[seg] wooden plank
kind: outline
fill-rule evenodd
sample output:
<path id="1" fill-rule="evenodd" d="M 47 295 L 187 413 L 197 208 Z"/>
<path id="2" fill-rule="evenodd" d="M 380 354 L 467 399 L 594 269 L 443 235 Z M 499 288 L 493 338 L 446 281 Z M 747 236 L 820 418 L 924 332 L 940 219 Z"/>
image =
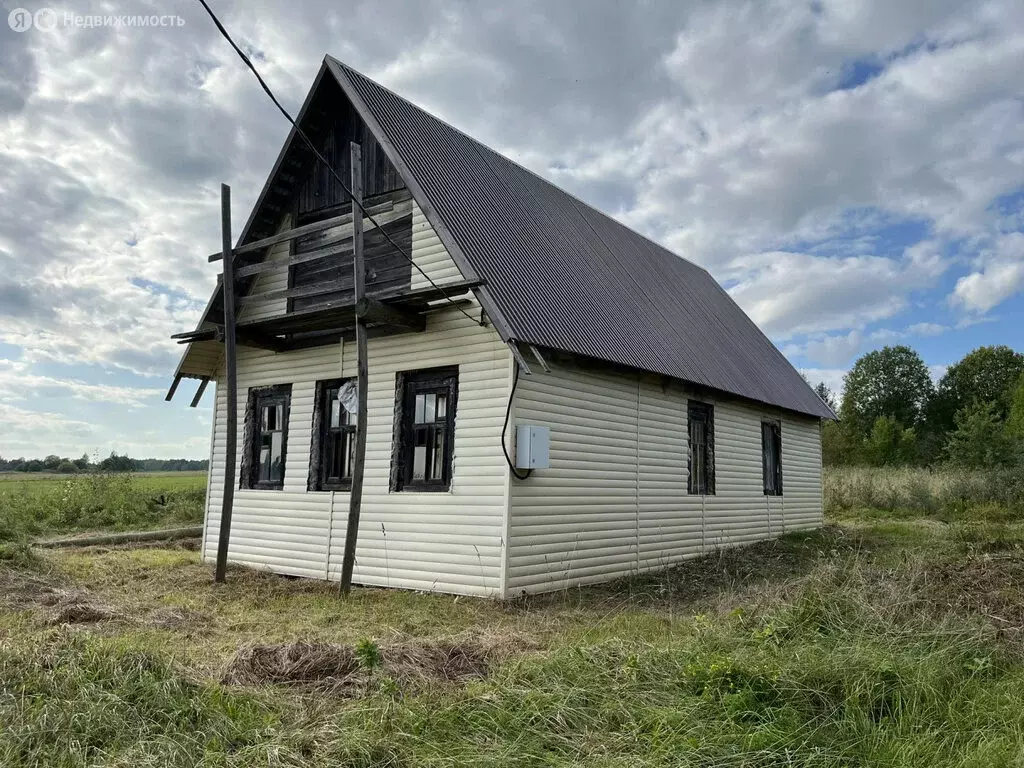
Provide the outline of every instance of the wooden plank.
<path id="1" fill-rule="evenodd" d="M 190 407 L 195 408 L 201 400 L 210 380 L 208 377 L 203 377 L 197 390 L 190 404 Z"/>
<path id="2" fill-rule="evenodd" d="M 422 315 L 398 307 L 385 304 L 378 300 L 364 296 L 356 305 L 355 311 L 357 318 L 362 317 L 368 322 L 401 327 L 417 331 L 425 330 L 425 319 Z"/>
<path id="3" fill-rule="evenodd" d="M 234 495 L 237 433 L 237 364 L 235 342 L 235 317 L 234 300 L 235 286 L 231 248 L 230 186 L 222 183 L 221 190 L 223 280 L 224 330 L 225 345 L 227 400 L 226 449 L 223 492 L 219 537 L 215 571 L 215 581 L 222 584 L 225 580 Z"/>
<path id="4" fill-rule="evenodd" d="M 346 254 L 352 250 L 352 235 L 346 234 L 337 238 L 329 239 L 319 248 L 296 254 L 285 260 L 268 260 L 239 267 L 235 272 L 236 278 L 243 278 L 274 269 L 283 268 L 334 257 L 340 254 Z M 378 214 L 378 223 L 383 226 L 412 216 L 411 210 L 388 211 L 393 216 L 383 216 Z M 394 251 L 393 247 L 385 241 L 375 247 L 364 250 L 367 258 Z M 372 231 L 378 228 L 370 224 L 368 229 Z"/>
<path id="5" fill-rule="evenodd" d="M 262 250 L 271 246 L 303 236 L 313 234 L 326 229 L 352 223 L 352 213 L 350 211 L 338 216 L 287 230 L 236 248 L 232 252 L 235 257 Z M 394 207 L 394 201 L 390 199 L 376 205 L 367 207 L 367 212 L 372 215 L 389 211 Z M 221 260 L 224 256 L 221 252 L 208 255 L 208 262 L 215 262 Z"/>
<path id="6" fill-rule="evenodd" d="M 237 297 L 237 301 L 242 304 L 246 304 L 261 301 L 272 301 L 284 298 L 299 298 L 315 296 L 338 291 L 350 291 L 353 287 L 352 281 L 349 279 L 325 281 L 318 281 L 311 285 L 304 285 L 245 295 Z M 385 243 L 368 250 L 373 260 L 378 262 L 395 250 Z M 350 249 L 343 249 L 332 252 L 334 257 L 344 257 L 350 253 Z M 291 262 L 278 262 L 275 266 L 285 268 L 286 264 L 301 263 L 301 257 L 295 257 Z M 323 261 L 327 266 L 327 258 L 319 254 L 315 259 L 308 259 L 308 261 Z M 396 270 L 385 270 L 379 272 L 385 277 Z M 364 262 L 368 260 L 364 250 Z M 374 282 L 386 282 L 385 278 Z M 342 269 L 348 266 L 343 264 Z M 347 241 L 350 246 L 352 241 Z"/>
<path id="7" fill-rule="evenodd" d="M 181 381 L 182 377 L 179 373 L 175 377 L 165 397 L 165 401 L 171 401 Z"/>
<path id="8" fill-rule="evenodd" d="M 341 579 L 341 594 L 347 597 L 350 591 L 355 558 L 363 486 L 366 444 L 368 394 L 367 329 L 366 318 L 357 310 L 356 321 L 357 378 L 358 409 L 356 423 L 356 442 L 353 459 L 353 472 L 349 501 L 349 509 Z M 363 257 L 362 216 L 357 216 L 353 223 L 353 251 L 354 297 L 357 308 L 365 299 L 365 267 Z M 350 145 L 351 161 L 351 195 L 354 207 L 358 207 L 362 200 L 362 154 L 360 145 L 352 141 Z"/>
<path id="9" fill-rule="evenodd" d="M 277 352 L 286 351 L 287 347 L 284 340 L 273 337 L 275 336 L 246 331 L 240 328 L 236 333 L 236 342 L 245 346 Z"/>

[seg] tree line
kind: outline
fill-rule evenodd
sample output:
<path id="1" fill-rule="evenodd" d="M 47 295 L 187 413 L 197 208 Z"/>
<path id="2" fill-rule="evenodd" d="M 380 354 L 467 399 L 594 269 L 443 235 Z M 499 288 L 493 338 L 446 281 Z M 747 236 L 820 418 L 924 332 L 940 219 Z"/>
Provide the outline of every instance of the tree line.
<path id="1" fill-rule="evenodd" d="M 822 445 L 824 464 L 923 465 L 945 462 L 969 468 L 991 468 L 1024 465 L 1024 355 L 1006 346 L 980 346 L 949 367 L 936 385 L 918 352 L 901 344 L 868 353 L 858 359 L 845 377 L 841 403 L 823 382 L 814 387 L 819 395 L 839 415 L 839 422 L 828 422 L 823 426 Z"/>
<path id="2" fill-rule="evenodd" d="M 136 459 L 112 452 L 109 457 L 99 460 L 91 460 L 87 453 L 76 459 L 54 455 L 49 455 L 42 459 L 27 459 L 23 458 L 7 459 L 0 457 L 0 472 L 49 472 L 67 474 L 94 472 L 169 471 L 199 471 L 208 469 L 208 460 L 176 459 Z"/>

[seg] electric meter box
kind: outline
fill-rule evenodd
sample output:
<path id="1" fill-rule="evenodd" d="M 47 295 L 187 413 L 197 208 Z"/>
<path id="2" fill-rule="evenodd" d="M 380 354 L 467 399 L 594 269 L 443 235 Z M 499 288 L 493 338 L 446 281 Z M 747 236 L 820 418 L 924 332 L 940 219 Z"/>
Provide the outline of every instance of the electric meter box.
<path id="1" fill-rule="evenodd" d="M 549 426 L 519 425 L 517 429 L 516 452 L 516 469 L 549 469 L 550 433 Z"/>

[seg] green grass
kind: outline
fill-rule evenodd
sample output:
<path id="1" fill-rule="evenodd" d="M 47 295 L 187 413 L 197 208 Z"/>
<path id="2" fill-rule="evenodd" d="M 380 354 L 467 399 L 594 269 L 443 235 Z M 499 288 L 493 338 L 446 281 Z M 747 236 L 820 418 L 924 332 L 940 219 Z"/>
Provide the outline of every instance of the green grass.
<path id="1" fill-rule="evenodd" d="M 165 490 L 188 489 L 205 486 L 208 472 L 204 471 L 146 472 L 130 473 L 140 488 L 147 488 L 153 490 Z M 56 487 L 70 479 L 87 478 L 90 474 L 65 474 L 42 472 L 1 472 L 0 477 L 0 495 L 18 490 L 21 485 L 27 490 L 42 491 Z"/>
<path id="2" fill-rule="evenodd" d="M 961 507 L 939 507 L 932 517 L 900 503 L 891 511 L 847 505 L 829 526 L 606 585 L 503 603 L 379 589 L 358 589 L 344 602 L 333 585 L 232 568 L 226 585 L 212 585 L 210 568 L 191 550 L 159 547 L 53 551 L 0 567 L 0 761 L 5 766 L 594 766 L 1024 766 L 1024 522 L 1013 505 L 961 499 Z M 239 648 L 268 643 L 331 643 L 359 649 L 360 660 L 388 647 L 436 643 L 445 639 L 466 647 L 483 642 L 502 648 L 480 680 L 413 682 L 383 666 L 360 671 L 362 686 L 335 693 L 306 686 L 224 684 L 224 672 Z M 103 607 L 109 619 L 98 623 L 53 623 L 54 595 Z"/>
<path id="3" fill-rule="evenodd" d="M 0 488 L 0 542 L 23 542 L 32 537 L 96 530 L 131 530 L 202 522 L 206 475 L 202 473 L 107 474 L 103 473 L 45 477 L 41 479 L 27 473 L 23 475 L 1 475 Z"/>

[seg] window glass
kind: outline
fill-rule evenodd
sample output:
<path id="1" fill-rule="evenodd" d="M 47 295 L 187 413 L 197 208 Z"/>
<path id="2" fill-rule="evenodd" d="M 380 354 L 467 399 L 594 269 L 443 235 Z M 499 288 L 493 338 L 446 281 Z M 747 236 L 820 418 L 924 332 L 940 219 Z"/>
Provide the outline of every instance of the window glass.
<path id="1" fill-rule="evenodd" d="M 783 495 L 782 480 L 781 424 L 777 422 L 762 422 L 762 452 L 763 486 L 765 495 Z"/>
<path id="2" fill-rule="evenodd" d="M 713 414 L 713 407 L 709 404 L 690 400 L 688 407 L 688 460 L 689 464 L 688 493 L 698 495 L 707 495 L 714 494 Z"/>
<path id="3" fill-rule="evenodd" d="M 396 433 L 396 442 L 393 452 L 392 490 L 447 490 L 450 486 L 453 455 L 454 405 L 457 387 L 457 368 L 445 368 L 399 374 L 398 395 L 401 421 Z"/>
<path id="4" fill-rule="evenodd" d="M 284 484 L 287 436 L 287 421 L 291 390 L 290 384 L 250 389 L 245 431 L 245 451 L 242 457 L 243 468 L 240 479 L 242 487 L 253 488 L 280 489 Z"/>
<path id="5" fill-rule="evenodd" d="M 318 383 L 316 409 L 314 416 L 314 429 L 316 433 L 312 444 L 313 454 L 310 464 L 309 490 L 347 490 L 351 485 L 355 436 L 355 421 L 338 398 L 344 381 L 335 380 Z"/>

